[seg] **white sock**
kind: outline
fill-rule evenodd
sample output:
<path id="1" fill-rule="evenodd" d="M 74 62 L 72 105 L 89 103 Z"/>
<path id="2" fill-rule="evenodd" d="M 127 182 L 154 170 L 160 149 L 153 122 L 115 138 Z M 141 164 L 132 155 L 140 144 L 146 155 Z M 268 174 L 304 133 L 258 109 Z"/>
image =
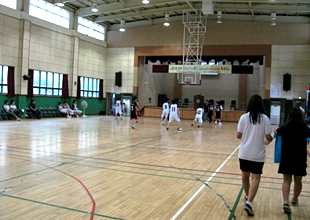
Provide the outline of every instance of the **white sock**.
<path id="1" fill-rule="evenodd" d="M 252 202 L 247 201 L 246 203 L 250 205 L 252 208 Z"/>

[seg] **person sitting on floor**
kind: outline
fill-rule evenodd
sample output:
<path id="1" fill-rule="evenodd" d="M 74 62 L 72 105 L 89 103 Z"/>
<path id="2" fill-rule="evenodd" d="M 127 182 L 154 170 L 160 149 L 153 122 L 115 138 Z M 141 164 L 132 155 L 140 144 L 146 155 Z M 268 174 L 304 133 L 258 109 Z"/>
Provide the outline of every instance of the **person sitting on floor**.
<path id="1" fill-rule="evenodd" d="M 11 100 L 10 105 L 10 109 L 13 110 L 14 113 L 20 115 L 22 114 L 26 117 L 28 117 L 28 115 L 24 113 L 24 111 L 20 109 L 17 109 L 17 105 L 16 107 L 15 102 L 14 100 Z"/>
<path id="2" fill-rule="evenodd" d="M 6 100 L 5 99 L 3 108 L 5 112 L 5 113 L 14 117 L 16 117 L 14 118 L 18 121 L 22 120 L 17 116 L 16 115 L 13 111 L 14 110 L 10 109 L 9 102 L 10 101 Z"/>

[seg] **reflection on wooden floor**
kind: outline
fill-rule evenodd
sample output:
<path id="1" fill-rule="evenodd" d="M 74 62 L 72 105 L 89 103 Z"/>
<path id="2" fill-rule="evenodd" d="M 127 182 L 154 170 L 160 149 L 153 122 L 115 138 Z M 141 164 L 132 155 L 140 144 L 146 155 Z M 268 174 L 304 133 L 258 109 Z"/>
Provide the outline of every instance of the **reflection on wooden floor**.
<path id="1" fill-rule="evenodd" d="M 278 164 L 273 163 L 274 142 L 267 149 L 267 159 L 260 188 L 253 204 L 255 217 L 248 217 L 243 209 L 244 203 L 238 159 L 238 148 L 239 141 L 236 137 L 237 123 L 223 123 L 222 127 L 206 124 L 201 128 L 190 126 L 191 120 L 182 120 L 182 132 L 177 131 L 176 123 L 172 123 L 169 132 L 160 123 L 160 118 L 140 118 L 135 130 L 130 128 L 128 116 L 120 121 L 108 116 L 92 116 L 87 118 L 66 118 L 13 121 L 1 121 L 0 160 L 0 219 L 122 219 L 231 219 L 236 215 L 236 219 L 310 219 L 310 180 L 308 175 L 304 180 L 303 188 L 298 207 L 292 207 L 292 216 L 285 215 L 282 210 L 282 197 L 281 190 L 282 176 L 277 173 Z M 198 180 L 208 181 L 208 187 Z M 225 200 L 231 210 L 226 207 Z"/>

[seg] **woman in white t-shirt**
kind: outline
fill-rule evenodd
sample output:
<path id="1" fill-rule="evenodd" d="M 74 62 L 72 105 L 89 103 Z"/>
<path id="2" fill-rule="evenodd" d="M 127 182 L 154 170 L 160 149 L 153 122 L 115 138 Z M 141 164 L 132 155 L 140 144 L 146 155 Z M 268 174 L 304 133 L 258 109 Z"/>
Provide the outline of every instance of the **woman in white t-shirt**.
<path id="1" fill-rule="evenodd" d="M 255 215 L 252 209 L 252 202 L 258 190 L 259 185 L 262 172 L 265 160 L 265 145 L 268 145 L 273 139 L 271 135 L 272 130 L 269 118 L 266 115 L 265 110 L 261 96 L 257 95 L 253 95 L 250 100 L 248 104 L 247 113 L 242 115 L 239 120 L 238 125 L 237 138 L 241 140 L 239 147 L 239 158 L 240 168 L 242 172 L 242 183 L 245 193 L 244 199 L 247 201 L 244 207 L 244 209 L 250 217 Z M 251 177 L 251 185 L 250 182 L 250 175 Z M 266 140 L 263 140 L 265 136 Z"/>
<path id="2" fill-rule="evenodd" d="M 66 108 L 62 105 L 62 102 L 59 102 L 58 105 L 58 110 L 62 113 L 66 114 L 68 118 L 71 118 L 71 113 L 70 109 Z"/>
<path id="3" fill-rule="evenodd" d="M 15 101 L 13 100 L 11 100 L 10 104 L 10 108 L 15 114 L 20 115 L 22 114 L 26 117 L 28 117 L 28 115 L 24 113 L 25 112 L 21 109 L 18 109 L 16 105 L 15 106 Z"/>

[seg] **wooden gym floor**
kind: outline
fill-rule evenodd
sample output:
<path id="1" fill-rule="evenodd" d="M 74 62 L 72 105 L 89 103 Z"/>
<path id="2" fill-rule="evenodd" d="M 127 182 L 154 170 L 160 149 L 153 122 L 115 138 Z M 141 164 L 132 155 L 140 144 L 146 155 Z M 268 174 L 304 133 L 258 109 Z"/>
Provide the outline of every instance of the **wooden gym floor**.
<path id="1" fill-rule="evenodd" d="M 222 127 L 205 123 L 202 128 L 190 127 L 191 120 L 182 120 L 182 132 L 177 131 L 176 122 L 171 123 L 170 131 L 166 131 L 165 126 L 160 126 L 160 118 L 140 118 L 135 130 L 130 128 L 128 116 L 121 120 L 116 120 L 111 116 L 91 116 L 87 118 L 58 118 L 37 120 L 1 121 L 0 160 L 0 219 L 8 220 L 29 219 L 34 220 L 45 219 L 126 219 L 130 220 L 159 219 L 211 219 L 310 219 L 310 176 L 303 178 L 303 190 L 299 200 L 300 205 L 292 208 L 292 215 L 283 214 L 281 188 L 282 176 L 277 173 L 278 164 L 273 163 L 274 142 L 267 147 L 267 158 L 259 190 L 253 204 L 255 217 L 248 217 L 243 209 L 244 203 L 238 159 L 238 148 L 239 141 L 236 137 L 237 123 L 224 122 Z"/>

